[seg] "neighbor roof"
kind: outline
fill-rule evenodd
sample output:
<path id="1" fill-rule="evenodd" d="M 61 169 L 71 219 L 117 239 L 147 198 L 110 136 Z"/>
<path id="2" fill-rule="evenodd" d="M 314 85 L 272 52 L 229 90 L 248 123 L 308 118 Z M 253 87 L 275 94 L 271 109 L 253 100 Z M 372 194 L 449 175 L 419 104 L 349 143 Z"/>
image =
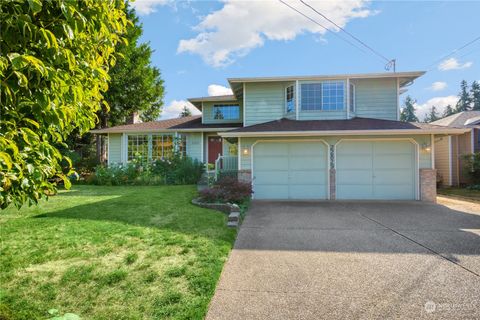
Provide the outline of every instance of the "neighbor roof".
<path id="1" fill-rule="evenodd" d="M 222 133 L 220 134 L 225 137 L 248 136 L 268 136 L 291 135 L 335 135 L 358 134 L 375 134 L 379 133 L 394 134 L 418 134 L 463 133 L 467 130 L 459 128 L 447 128 L 435 125 L 423 123 L 411 123 L 405 122 L 357 117 L 349 120 L 292 120 L 284 118 L 277 120 L 259 124 L 248 126 Z"/>
<path id="2" fill-rule="evenodd" d="M 436 121 L 432 122 L 432 124 L 443 126 L 458 127 L 463 127 L 473 125 L 478 121 L 480 121 L 480 111 L 464 111 L 449 116 Z"/>

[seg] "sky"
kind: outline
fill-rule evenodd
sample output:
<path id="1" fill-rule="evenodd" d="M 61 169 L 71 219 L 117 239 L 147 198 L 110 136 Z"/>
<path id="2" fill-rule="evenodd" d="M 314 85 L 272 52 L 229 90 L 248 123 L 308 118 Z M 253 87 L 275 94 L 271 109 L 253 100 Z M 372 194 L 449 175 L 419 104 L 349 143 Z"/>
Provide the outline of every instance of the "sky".
<path id="1" fill-rule="evenodd" d="M 161 70 L 166 89 L 165 103 L 161 119 L 176 117 L 185 105 L 197 114 L 196 109 L 186 101 L 187 98 L 230 93 L 227 78 L 238 77 L 342 74 L 380 72 L 385 72 L 385 63 L 391 59 L 396 59 L 397 71 L 428 71 L 425 75 L 415 81 L 401 97 L 402 102 L 408 94 L 416 99 L 417 114 L 421 120 L 434 104 L 441 113 L 447 104 L 456 105 L 460 81 L 464 79 L 469 83 L 480 80 L 480 40 L 447 57 L 450 53 L 480 36 L 479 20 L 480 1 L 382 1 L 376 2 L 360 0 L 342 1 L 304 1 L 342 28 L 362 41 L 377 53 L 372 52 L 327 20 L 297 0 L 283 0 L 288 4 L 318 22 L 322 27 L 314 23 L 277 0 L 247 1 L 196 1 L 138 0 L 133 3 L 145 31 L 140 41 L 149 42 L 154 51 L 152 63 Z"/>

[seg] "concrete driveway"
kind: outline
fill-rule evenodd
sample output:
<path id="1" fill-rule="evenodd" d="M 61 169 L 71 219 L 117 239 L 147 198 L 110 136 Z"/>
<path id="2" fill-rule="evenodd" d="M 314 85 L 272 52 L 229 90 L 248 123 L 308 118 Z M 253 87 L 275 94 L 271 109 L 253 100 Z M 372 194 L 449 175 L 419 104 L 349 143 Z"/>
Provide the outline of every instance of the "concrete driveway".
<path id="1" fill-rule="evenodd" d="M 480 205 L 467 206 L 449 200 L 445 205 L 434 205 L 415 202 L 254 202 L 240 230 L 235 246 L 224 269 L 206 319 L 298 319 L 445 318 L 480 318 Z"/>

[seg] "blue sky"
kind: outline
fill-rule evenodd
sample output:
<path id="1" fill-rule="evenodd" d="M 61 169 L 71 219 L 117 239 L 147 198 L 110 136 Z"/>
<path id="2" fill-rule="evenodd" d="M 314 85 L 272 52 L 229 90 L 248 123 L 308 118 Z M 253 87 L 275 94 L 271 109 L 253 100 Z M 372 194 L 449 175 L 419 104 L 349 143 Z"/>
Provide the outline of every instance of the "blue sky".
<path id="1" fill-rule="evenodd" d="M 332 31 L 327 32 L 276 0 L 268 1 L 198 1 L 138 0 L 134 4 L 144 28 L 143 41 L 149 41 L 154 51 L 153 62 L 162 72 L 166 87 L 165 106 L 162 118 L 175 117 L 186 102 L 186 98 L 226 93 L 228 84 L 225 78 L 251 76 L 303 75 L 384 72 L 385 62 L 365 49 L 361 50 L 342 40 L 338 36 L 354 41 L 327 21 L 296 0 L 284 0 L 311 17 Z M 474 80 L 480 80 L 480 41 L 433 65 L 437 61 L 455 49 L 480 36 L 478 17 L 480 2 L 438 1 L 391 1 L 371 2 L 363 0 L 335 2 L 304 0 L 308 3 L 385 56 L 397 60 L 397 71 L 427 70 L 427 74 L 416 81 L 407 92 L 418 101 L 418 113 L 420 118 L 432 104 L 441 109 L 448 104 L 455 104 L 460 82 L 463 78 L 470 83 Z"/>

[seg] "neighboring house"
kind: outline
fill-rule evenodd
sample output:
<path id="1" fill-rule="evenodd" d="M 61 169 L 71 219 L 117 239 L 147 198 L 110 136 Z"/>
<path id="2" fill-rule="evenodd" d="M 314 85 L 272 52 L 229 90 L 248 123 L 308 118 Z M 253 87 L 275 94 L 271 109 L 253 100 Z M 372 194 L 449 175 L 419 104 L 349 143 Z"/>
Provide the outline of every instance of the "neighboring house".
<path id="1" fill-rule="evenodd" d="M 438 178 L 442 185 L 447 186 L 456 186 L 469 183 L 468 170 L 465 166 L 464 156 L 473 153 L 480 152 L 480 111 L 464 111 L 433 122 L 431 124 L 454 128 L 463 128 L 468 130 L 464 134 L 453 136 L 444 136 L 436 137 L 435 142 L 435 165 L 438 172 Z"/>
<path id="2" fill-rule="evenodd" d="M 181 141 L 180 147 L 188 156 L 221 169 L 238 170 L 238 179 L 253 183 L 254 199 L 399 199 L 435 201 L 436 189 L 436 175 L 433 155 L 435 135 L 457 135 L 465 133 L 467 129 L 446 127 L 427 124 L 399 122 L 400 106 L 399 97 L 414 80 L 425 72 L 401 72 L 392 73 L 254 78 L 236 78 L 228 79 L 233 95 L 196 98 L 188 100 L 202 112 L 202 116 L 128 125 L 93 131 L 109 136 L 108 164 L 130 161 L 138 153 L 153 159 L 171 154 L 175 137 Z"/>

